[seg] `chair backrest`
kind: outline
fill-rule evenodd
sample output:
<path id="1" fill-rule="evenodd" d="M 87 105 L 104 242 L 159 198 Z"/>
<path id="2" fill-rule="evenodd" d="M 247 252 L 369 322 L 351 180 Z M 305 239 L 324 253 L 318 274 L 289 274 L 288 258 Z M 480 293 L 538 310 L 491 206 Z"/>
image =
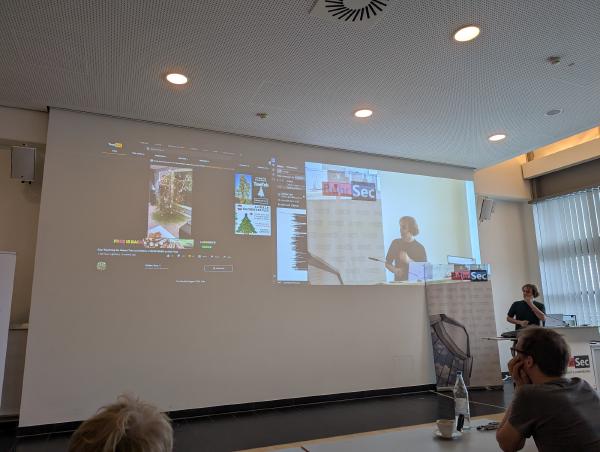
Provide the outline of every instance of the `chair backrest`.
<path id="1" fill-rule="evenodd" d="M 456 372 L 461 370 L 466 386 L 470 384 L 473 360 L 470 350 L 470 339 L 467 331 L 463 324 L 444 314 L 430 315 L 430 328 L 432 341 L 437 384 L 438 387 L 449 387 L 453 386 L 456 380 Z"/>

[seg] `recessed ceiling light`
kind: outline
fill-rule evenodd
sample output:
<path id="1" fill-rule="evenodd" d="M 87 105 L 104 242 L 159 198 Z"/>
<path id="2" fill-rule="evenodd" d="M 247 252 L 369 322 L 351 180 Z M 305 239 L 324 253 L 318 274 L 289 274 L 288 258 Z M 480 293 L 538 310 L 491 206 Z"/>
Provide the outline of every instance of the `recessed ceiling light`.
<path id="1" fill-rule="evenodd" d="M 472 40 L 477 37 L 480 33 L 479 27 L 472 25 L 466 26 L 458 30 L 454 35 L 454 39 L 460 42 L 464 42 Z"/>
<path id="2" fill-rule="evenodd" d="M 360 118 L 366 118 L 372 116 L 373 112 L 372 110 L 368 109 L 361 109 L 354 112 L 354 116 Z"/>
<path id="3" fill-rule="evenodd" d="M 168 81 L 173 84 L 180 85 L 186 84 L 188 82 L 188 78 L 185 75 L 176 73 L 171 73 L 166 76 L 167 81 Z"/>
<path id="4" fill-rule="evenodd" d="M 562 109 L 551 109 L 544 114 L 547 116 L 552 116 L 557 115 L 561 113 L 562 113 Z"/>
<path id="5" fill-rule="evenodd" d="M 489 136 L 488 140 L 492 142 L 496 142 L 504 140 L 506 138 L 506 134 L 496 134 Z"/>

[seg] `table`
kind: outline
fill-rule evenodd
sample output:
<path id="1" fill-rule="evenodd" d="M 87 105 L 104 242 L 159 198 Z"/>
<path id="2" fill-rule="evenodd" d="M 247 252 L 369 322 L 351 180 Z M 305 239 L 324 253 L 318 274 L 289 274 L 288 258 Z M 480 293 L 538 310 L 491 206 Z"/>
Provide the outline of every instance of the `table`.
<path id="1" fill-rule="evenodd" d="M 600 327 L 596 326 L 580 326 L 570 327 L 552 327 L 549 328 L 562 335 L 569 346 L 572 358 L 569 363 L 565 376 L 566 378 L 578 377 L 588 382 L 594 389 L 598 389 L 597 377 L 592 357 L 593 353 L 590 344 L 597 341 L 600 342 Z M 490 337 L 482 337 L 481 339 L 500 342 L 509 340 L 516 342 L 518 338 Z"/>
<path id="2" fill-rule="evenodd" d="M 600 331 L 598 326 L 577 326 L 575 327 L 556 327 L 550 328 L 563 336 L 570 347 L 572 359 L 569 363 L 565 377 L 569 378 L 578 377 L 587 381 L 593 388 L 597 389 L 597 377 L 591 360 L 592 351 L 589 342 L 600 341 Z"/>
<path id="3" fill-rule="evenodd" d="M 477 431 L 475 426 L 487 424 L 490 419 L 479 419 L 476 421 L 472 421 L 473 427 L 470 431 L 463 434 L 461 438 L 453 440 L 448 440 L 435 438 L 433 434 L 435 427 L 429 426 L 357 437 L 344 440 L 301 446 L 307 452 L 409 452 L 466 451 L 481 452 L 492 451 L 496 452 L 500 450 L 495 437 L 495 431 Z M 522 451 L 538 451 L 533 440 L 529 439 Z"/>

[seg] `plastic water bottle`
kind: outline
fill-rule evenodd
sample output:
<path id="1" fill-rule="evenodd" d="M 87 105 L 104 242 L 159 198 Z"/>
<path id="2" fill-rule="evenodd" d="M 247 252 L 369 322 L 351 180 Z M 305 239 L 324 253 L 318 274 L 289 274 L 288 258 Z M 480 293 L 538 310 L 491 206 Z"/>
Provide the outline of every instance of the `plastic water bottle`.
<path id="1" fill-rule="evenodd" d="M 462 376 L 462 372 L 457 372 L 456 382 L 453 391 L 455 406 L 455 419 L 458 430 L 459 426 L 459 419 L 462 414 L 463 417 L 463 423 L 462 430 L 468 430 L 471 428 L 470 419 L 470 413 L 468 391 Z"/>

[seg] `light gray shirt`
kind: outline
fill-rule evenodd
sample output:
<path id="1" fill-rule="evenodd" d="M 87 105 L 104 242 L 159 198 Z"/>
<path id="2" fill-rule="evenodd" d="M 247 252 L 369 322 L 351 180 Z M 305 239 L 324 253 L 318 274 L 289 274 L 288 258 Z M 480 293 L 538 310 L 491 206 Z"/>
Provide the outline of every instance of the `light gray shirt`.
<path id="1" fill-rule="evenodd" d="M 509 422 L 514 427 L 525 437 L 533 437 L 540 452 L 567 452 L 571 451 L 586 452 L 600 452 L 600 397 L 587 382 L 578 378 L 561 378 L 544 384 L 529 384 L 521 386 L 516 391 L 512 405 L 512 410 Z"/>

